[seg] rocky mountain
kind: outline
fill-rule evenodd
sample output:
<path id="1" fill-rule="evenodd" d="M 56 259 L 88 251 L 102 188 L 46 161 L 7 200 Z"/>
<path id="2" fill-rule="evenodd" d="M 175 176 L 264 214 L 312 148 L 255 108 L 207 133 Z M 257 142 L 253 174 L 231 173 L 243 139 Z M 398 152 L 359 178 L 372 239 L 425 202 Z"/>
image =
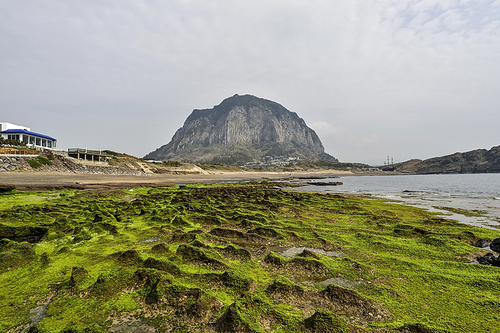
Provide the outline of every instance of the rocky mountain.
<path id="1" fill-rule="evenodd" d="M 338 161 L 326 152 L 316 132 L 308 127 L 302 118 L 275 102 L 249 95 L 234 95 L 211 109 L 194 110 L 186 120 L 182 128 L 177 131 L 169 143 L 146 155 L 144 159 L 165 160 L 181 160 L 197 162 L 211 161 L 229 164 L 241 164 L 261 159 L 265 156 L 275 156 L 283 159 L 296 158 L 312 161 L 325 160 Z"/>
<path id="2" fill-rule="evenodd" d="M 500 173 L 500 146 L 495 146 L 489 150 L 483 149 L 479 149 L 462 153 L 458 152 L 450 155 L 422 160 L 415 159 L 394 165 L 398 171 L 403 172 L 422 174 L 455 173 Z"/>

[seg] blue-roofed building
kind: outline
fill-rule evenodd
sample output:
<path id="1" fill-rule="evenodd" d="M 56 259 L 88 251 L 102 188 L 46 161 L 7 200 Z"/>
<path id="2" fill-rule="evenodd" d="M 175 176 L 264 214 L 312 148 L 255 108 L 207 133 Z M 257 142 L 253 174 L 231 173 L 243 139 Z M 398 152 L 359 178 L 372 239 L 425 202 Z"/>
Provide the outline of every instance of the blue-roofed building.
<path id="1" fill-rule="evenodd" d="M 4 122 L 0 122 L 0 136 L 5 139 L 9 139 L 14 140 L 21 141 L 25 143 L 34 147 L 56 148 L 57 143 L 57 139 L 49 136 L 31 131 L 29 127 L 22 126 Z"/>

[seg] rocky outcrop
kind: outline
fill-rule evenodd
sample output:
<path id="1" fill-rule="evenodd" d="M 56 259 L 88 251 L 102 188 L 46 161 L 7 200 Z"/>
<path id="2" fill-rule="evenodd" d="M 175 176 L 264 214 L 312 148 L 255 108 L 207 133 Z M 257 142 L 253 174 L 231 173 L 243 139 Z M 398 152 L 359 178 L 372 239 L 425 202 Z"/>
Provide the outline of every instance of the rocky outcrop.
<path id="1" fill-rule="evenodd" d="M 444 173 L 448 174 L 459 173 L 500 173 L 500 146 L 496 146 L 488 150 L 484 149 L 480 149 L 462 153 L 458 152 L 450 155 L 422 160 L 412 160 L 394 165 L 398 171 L 403 172 L 421 174 L 439 174 Z"/>
<path id="2" fill-rule="evenodd" d="M 29 165 L 27 161 L 35 159 L 38 156 L 34 155 L 28 155 L 26 156 L 0 156 L 0 172 L 7 171 L 23 170 L 24 171 L 32 170 L 31 166 Z"/>
<path id="3" fill-rule="evenodd" d="M 287 157 L 298 157 L 304 160 L 326 160 L 337 161 L 334 157 L 327 154 L 317 134 L 295 113 L 289 111 L 278 103 L 248 95 L 234 95 L 212 109 L 194 110 L 186 120 L 182 128 L 177 131 L 170 142 L 145 156 L 144 159 L 165 160 L 186 160 L 195 162 L 210 161 L 220 162 L 228 164 L 241 164 L 269 155 Z"/>

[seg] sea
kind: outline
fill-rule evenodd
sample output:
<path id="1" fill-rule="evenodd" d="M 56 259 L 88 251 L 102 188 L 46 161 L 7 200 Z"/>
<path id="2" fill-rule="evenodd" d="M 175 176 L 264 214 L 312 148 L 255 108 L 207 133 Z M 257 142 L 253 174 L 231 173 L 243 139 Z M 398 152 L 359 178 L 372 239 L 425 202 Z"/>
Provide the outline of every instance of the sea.
<path id="1" fill-rule="evenodd" d="M 334 178 L 306 180 L 310 182 L 342 182 L 344 185 L 332 186 L 321 186 L 311 185 L 299 188 L 301 190 L 340 193 L 347 193 L 369 195 L 405 205 L 419 207 L 443 215 L 443 217 L 453 219 L 463 223 L 485 228 L 500 229 L 500 174 L 447 174 L 425 175 L 392 175 L 388 174 L 377 176 L 350 176 Z M 483 216 L 467 216 L 463 214 L 451 212 L 441 207 L 447 207 L 479 212 Z"/>

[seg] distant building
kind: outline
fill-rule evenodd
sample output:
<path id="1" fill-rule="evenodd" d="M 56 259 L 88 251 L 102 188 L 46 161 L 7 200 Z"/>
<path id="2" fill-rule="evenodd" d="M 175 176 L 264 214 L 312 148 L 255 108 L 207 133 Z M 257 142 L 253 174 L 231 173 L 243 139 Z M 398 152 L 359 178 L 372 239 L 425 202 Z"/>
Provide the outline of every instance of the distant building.
<path id="1" fill-rule="evenodd" d="M 56 148 L 57 143 L 57 139 L 46 135 L 33 132 L 31 132 L 30 128 L 25 126 L 17 125 L 5 122 L 0 122 L 0 136 L 5 139 L 18 140 L 30 145 L 34 146 L 49 148 Z"/>

